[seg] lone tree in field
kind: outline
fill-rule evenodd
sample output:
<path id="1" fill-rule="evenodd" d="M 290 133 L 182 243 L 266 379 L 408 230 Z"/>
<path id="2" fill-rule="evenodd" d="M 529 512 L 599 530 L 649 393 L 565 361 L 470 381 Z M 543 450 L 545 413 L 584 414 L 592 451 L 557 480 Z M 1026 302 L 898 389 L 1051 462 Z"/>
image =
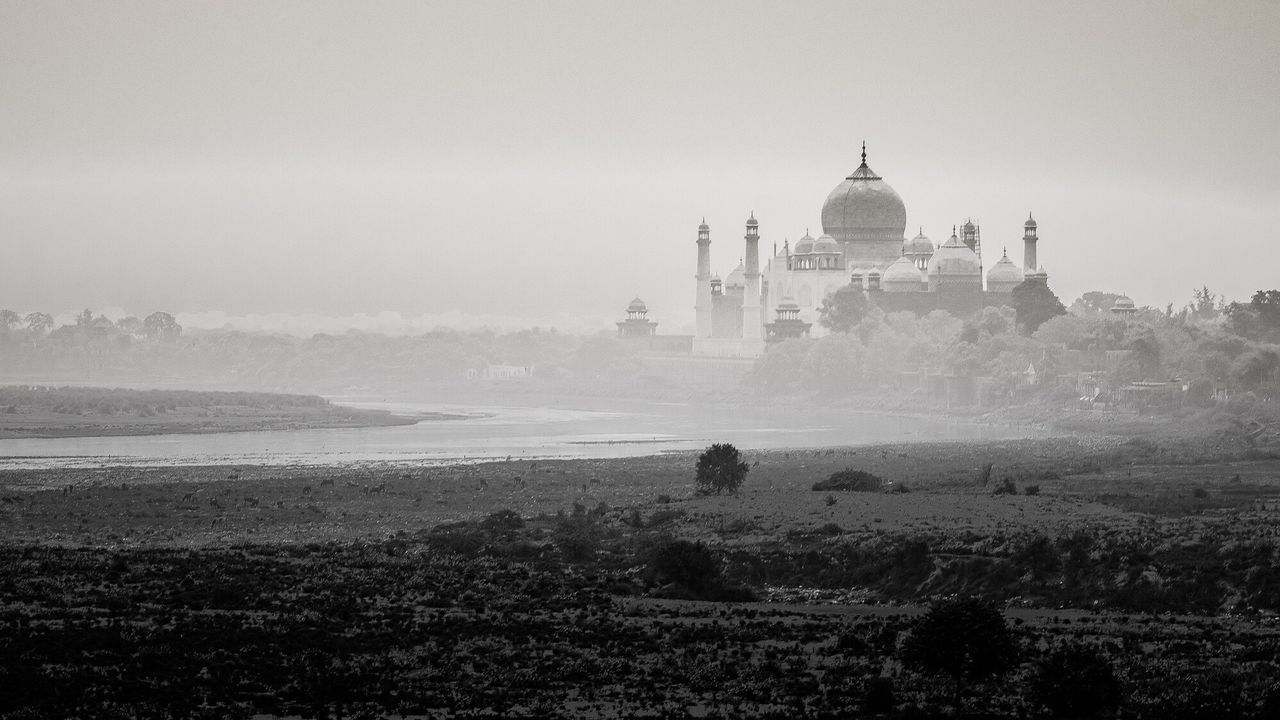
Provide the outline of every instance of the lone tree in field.
<path id="1" fill-rule="evenodd" d="M 960 709 L 966 691 L 971 684 L 1001 676 L 1010 670 L 1017 661 L 1017 647 L 999 609 L 993 605 L 976 599 L 962 599 L 935 605 L 913 628 L 902 649 L 902 661 L 906 667 L 919 672 L 946 675 L 952 679 L 956 709 Z"/>
<path id="2" fill-rule="evenodd" d="M 716 443 L 707 448 L 699 457 L 696 470 L 696 482 L 697 492 L 706 494 L 726 492 L 735 493 L 743 482 L 749 469 L 748 464 L 740 459 L 739 451 L 730 443 Z"/>

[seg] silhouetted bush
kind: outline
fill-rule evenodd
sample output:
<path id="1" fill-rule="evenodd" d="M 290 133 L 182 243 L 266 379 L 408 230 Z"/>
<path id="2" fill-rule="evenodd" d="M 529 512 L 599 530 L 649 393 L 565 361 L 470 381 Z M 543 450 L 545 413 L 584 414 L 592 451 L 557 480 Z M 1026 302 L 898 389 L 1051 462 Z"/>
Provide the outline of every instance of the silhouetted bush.
<path id="1" fill-rule="evenodd" d="M 515 512 L 508 509 L 503 509 L 490 514 L 481 524 L 481 527 L 491 532 L 500 533 L 507 533 L 524 528 L 524 520 Z"/>
<path id="2" fill-rule="evenodd" d="M 1081 646 L 1070 646 L 1055 651 L 1037 662 L 1030 680 L 1031 694 L 1036 701 L 1046 707 L 1054 717 L 1075 718 L 1095 718 L 1114 712 L 1122 700 L 1121 687 L 1112 667 L 1096 650 Z"/>
<path id="3" fill-rule="evenodd" d="M 591 559 L 600 545 L 602 533 L 593 516 L 588 515 L 584 512 L 576 512 L 570 516 L 558 518 L 553 531 L 552 540 L 565 559 L 577 562 Z"/>
<path id="4" fill-rule="evenodd" d="M 706 494 L 737 491 L 743 482 L 749 470 L 748 464 L 740 460 L 740 454 L 736 447 L 727 443 L 716 443 L 707 448 L 699 457 L 696 468 L 696 485 L 698 492 Z"/>
<path id="5" fill-rule="evenodd" d="M 902 648 L 902 661 L 906 667 L 919 672 L 947 675 L 953 684 L 957 709 L 962 702 L 965 692 L 970 685 L 1003 675 L 1011 669 L 1017 661 L 1017 649 L 1000 609 L 993 605 L 976 599 L 962 599 L 934 605 L 927 614 L 916 623 Z"/>
<path id="6" fill-rule="evenodd" d="M 875 677 L 868 682 L 866 696 L 864 702 L 864 711 L 873 714 L 886 714 L 892 712 L 895 702 L 894 684 L 892 678 L 886 677 Z"/>
<path id="7" fill-rule="evenodd" d="M 843 491 L 872 492 L 880 490 L 884 483 L 883 479 L 869 472 L 847 468 L 832 474 L 826 479 L 813 483 L 812 490 L 817 491 Z"/>
<path id="8" fill-rule="evenodd" d="M 648 564 L 651 576 L 658 582 L 674 584 L 688 590 L 695 595 L 699 595 L 719 583 L 721 570 L 719 564 L 706 546 L 700 542 L 695 543 L 685 540 L 671 540 L 660 544 L 653 550 Z"/>

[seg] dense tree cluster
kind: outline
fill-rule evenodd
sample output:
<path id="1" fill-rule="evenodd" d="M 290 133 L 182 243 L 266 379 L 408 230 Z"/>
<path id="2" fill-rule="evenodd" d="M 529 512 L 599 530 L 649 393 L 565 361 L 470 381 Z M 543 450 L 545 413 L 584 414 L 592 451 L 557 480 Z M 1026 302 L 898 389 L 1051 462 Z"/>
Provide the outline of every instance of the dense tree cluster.
<path id="1" fill-rule="evenodd" d="M 1258 291 L 1249 303 L 1226 303 L 1206 287 L 1195 291 L 1190 302 L 1181 310 L 1141 308 L 1127 318 L 1109 311 L 1117 295 L 1091 291 L 1073 303 L 1069 314 L 1046 287 L 1022 285 L 1013 308 L 989 307 L 962 320 L 939 310 L 921 317 L 905 312 L 886 314 L 873 307 L 862 314 L 849 314 L 839 330 L 818 339 L 794 339 L 778 344 L 757 361 L 748 379 L 756 388 L 775 393 L 805 393 L 826 397 L 873 394 L 895 396 L 902 401 L 921 402 L 919 372 L 990 378 L 987 400 L 1011 402 L 1037 397 L 1050 401 L 1076 398 L 1074 383 L 1060 393 L 1055 377 L 1077 373 L 1100 374 L 1105 391 L 1136 381 L 1166 381 L 1174 377 L 1188 386 L 1188 402 L 1205 406 L 1213 404 L 1215 396 L 1280 397 L 1280 291 Z"/>

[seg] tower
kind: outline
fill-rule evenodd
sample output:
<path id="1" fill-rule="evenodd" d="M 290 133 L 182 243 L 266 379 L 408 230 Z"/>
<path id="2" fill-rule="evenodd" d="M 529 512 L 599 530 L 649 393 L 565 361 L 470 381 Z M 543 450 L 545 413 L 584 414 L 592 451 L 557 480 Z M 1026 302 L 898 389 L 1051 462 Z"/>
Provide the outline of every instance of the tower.
<path id="1" fill-rule="evenodd" d="M 1037 223 L 1029 213 L 1028 219 L 1024 224 L 1024 273 L 1034 273 L 1038 270 L 1037 253 Z"/>
<path id="2" fill-rule="evenodd" d="M 761 278 L 758 254 L 758 224 L 753 212 L 746 223 L 744 273 L 745 283 L 743 305 L 743 339 L 748 340 L 758 340 L 763 338 L 763 329 L 760 304 L 761 296 Z"/>
<path id="3" fill-rule="evenodd" d="M 712 280 L 710 268 L 710 250 L 709 227 L 706 223 L 704 218 L 698 228 L 697 241 L 698 253 L 696 281 L 695 324 L 695 336 L 701 338 L 710 338 L 712 334 L 712 316 L 713 312 L 712 289 Z"/>

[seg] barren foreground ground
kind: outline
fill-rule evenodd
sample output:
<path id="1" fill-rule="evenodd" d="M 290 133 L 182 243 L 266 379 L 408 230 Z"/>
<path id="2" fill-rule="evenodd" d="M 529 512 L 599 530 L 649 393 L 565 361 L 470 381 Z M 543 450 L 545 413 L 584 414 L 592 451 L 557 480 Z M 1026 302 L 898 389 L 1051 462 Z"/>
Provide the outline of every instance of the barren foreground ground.
<path id="1" fill-rule="evenodd" d="M 946 596 L 975 596 L 1001 603 L 1021 649 L 1021 663 L 1003 681 L 977 687 L 961 708 L 998 717 L 1033 716 L 1045 710 L 1029 687 L 1046 652 L 1064 643 L 1093 647 L 1111 664 L 1126 690 L 1122 712 L 1131 717 L 1261 717 L 1276 699 L 1279 600 L 1280 454 L 1227 443 L 1115 438 L 1060 438 L 983 444 L 929 444 L 746 454 L 751 470 L 739 495 L 695 496 L 692 454 L 609 460 L 499 462 L 441 467 L 390 466 L 310 468 L 227 467 L 17 471 L 0 474 L 0 565 L 0 717 L 208 716 L 212 717 L 611 716 L 841 717 L 865 711 L 915 718 L 959 711 L 945 679 L 908 672 L 896 659 L 901 640 L 927 603 Z M 719 566 L 691 581 L 653 560 L 679 538 L 703 543 Z M 889 483 L 879 492 L 814 492 L 810 485 L 845 467 L 873 472 Z"/>

